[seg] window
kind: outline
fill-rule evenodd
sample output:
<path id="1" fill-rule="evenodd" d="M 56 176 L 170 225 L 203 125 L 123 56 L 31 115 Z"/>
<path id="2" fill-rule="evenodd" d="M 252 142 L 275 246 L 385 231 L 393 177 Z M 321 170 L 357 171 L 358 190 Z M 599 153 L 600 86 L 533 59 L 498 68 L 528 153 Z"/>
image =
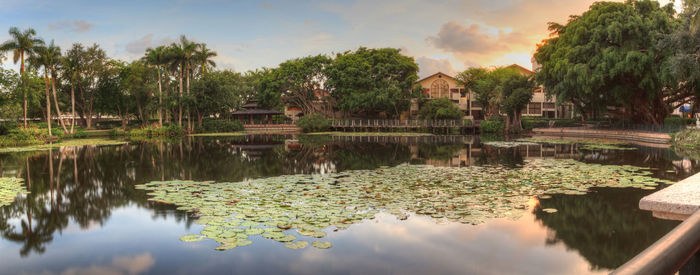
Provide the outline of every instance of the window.
<path id="1" fill-rule="evenodd" d="M 541 104 L 539 103 L 529 103 L 528 106 L 528 114 L 542 115 L 541 114 Z"/>
<path id="2" fill-rule="evenodd" d="M 555 103 L 544 103 L 544 107 L 542 108 L 547 109 L 554 109 L 555 107 Z"/>
<path id="3" fill-rule="evenodd" d="M 448 83 L 444 80 L 440 79 L 434 81 L 431 85 L 430 92 L 430 97 L 433 98 L 449 97 L 449 87 Z"/>

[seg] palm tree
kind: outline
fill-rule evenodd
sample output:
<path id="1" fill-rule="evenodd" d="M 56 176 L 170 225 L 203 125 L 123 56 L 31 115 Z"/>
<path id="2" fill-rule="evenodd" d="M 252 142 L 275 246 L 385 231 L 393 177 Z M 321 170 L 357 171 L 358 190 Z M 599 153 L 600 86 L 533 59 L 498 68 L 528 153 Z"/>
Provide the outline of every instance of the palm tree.
<path id="1" fill-rule="evenodd" d="M 183 89 L 183 72 L 184 64 L 183 66 L 184 56 L 184 52 L 181 46 L 174 43 L 168 48 L 166 57 L 167 61 L 168 69 L 176 75 L 179 82 L 179 97 L 182 101 Z M 182 105 L 178 103 L 178 126 L 182 126 Z"/>
<path id="2" fill-rule="evenodd" d="M 32 56 L 28 59 L 30 65 L 38 70 L 43 67 L 44 72 L 45 84 L 46 106 L 46 118 L 47 120 L 48 134 L 50 138 L 52 136 L 51 121 L 51 105 L 49 88 L 50 86 L 49 69 L 51 62 L 52 56 L 48 48 L 44 46 L 39 46 L 34 48 L 36 54 Z"/>
<path id="3" fill-rule="evenodd" d="M 62 63 L 61 65 L 62 73 L 63 77 L 68 79 L 71 89 L 71 121 L 70 134 L 74 133 L 75 117 L 76 117 L 75 110 L 75 85 L 79 78 L 80 63 L 77 57 L 73 56 L 66 56 L 61 59 Z"/>
<path id="4" fill-rule="evenodd" d="M 68 131 L 62 118 L 61 120 L 62 115 L 59 107 L 58 102 L 55 83 L 56 81 L 56 66 L 60 64 L 62 60 L 60 47 L 56 46 L 53 39 L 46 49 L 46 63 L 44 65 L 49 67 L 49 71 L 51 76 L 51 86 L 53 97 L 54 103 L 56 110 L 59 122 L 63 129 L 64 133 L 68 133 Z"/>
<path id="5" fill-rule="evenodd" d="M 186 78 L 186 85 L 187 89 L 186 92 L 189 97 L 190 94 L 190 81 L 194 63 L 195 59 L 194 58 L 198 48 L 199 48 L 199 44 L 189 40 L 183 35 L 180 38 L 180 45 L 183 51 L 183 59 L 182 59 L 184 71 Z M 192 130 L 192 125 L 190 109 L 188 103 L 187 108 L 187 128 Z"/>
<path id="6" fill-rule="evenodd" d="M 0 52 L 6 52 L 13 51 L 13 61 L 16 65 L 19 60 L 21 63 L 19 72 L 21 77 L 24 73 L 25 69 L 25 57 L 30 57 L 34 52 L 35 47 L 43 44 L 43 41 L 35 37 L 36 31 L 31 28 L 21 31 L 16 27 L 10 27 L 9 32 L 11 38 L 0 45 Z M 27 127 L 27 96 L 24 92 L 23 99 L 23 118 L 24 126 Z"/>
<path id="7" fill-rule="evenodd" d="M 159 107 L 158 111 L 159 119 L 159 126 L 161 127 L 163 126 L 162 93 L 161 74 L 162 74 L 161 70 L 162 66 L 166 64 L 166 50 L 164 46 L 160 46 L 154 49 L 150 48 L 146 49 L 146 55 L 143 60 L 156 67 L 157 71 L 158 79 L 159 101 Z"/>
<path id="8" fill-rule="evenodd" d="M 212 67 L 216 67 L 216 63 L 211 59 L 217 56 L 216 52 L 209 49 L 205 43 L 200 43 L 194 58 L 200 67 L 201 74 L 203 77 L 205 73 L 208 66 Z"/>

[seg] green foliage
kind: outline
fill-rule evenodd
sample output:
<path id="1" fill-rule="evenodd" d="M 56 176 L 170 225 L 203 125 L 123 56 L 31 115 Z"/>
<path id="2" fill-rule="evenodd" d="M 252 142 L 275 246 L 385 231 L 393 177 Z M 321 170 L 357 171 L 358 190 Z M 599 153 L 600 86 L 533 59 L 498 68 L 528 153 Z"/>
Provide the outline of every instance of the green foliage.
<path id="1" fill-rule="evenodd" d="M 658 43 L 661 38 L 671 33 L 677 28 L 678 24 L 672 4 L 662 7 L 658 2 L 649 0 L 631 0 L 623 3 L 617 2 L 598 2 L 591 5 L 590 9 L 579 16 L 573 16 L 566 25 L 551 23 L 552 38 L 544 41 L 535 54 L 535 59 L 541 66 L 536 76 L 539 83 L 543 84 L 548 93 L 556 95 L 558 102 L 572 102 L 579 110 L 594 113 L 604 110 L 606 106 L 626 107 L 628 117 L 638 122 L 661 124 L 668 111 L 668 101 L 673 101 L 674 89 L 666 89 L 660 68 L 662 63 L 671 55 L 671 51 Z"/>
<path id="2" fill-rule="evenodd" d="M 244 130 L 244 126 L 240 121 L 236 120 L 221 120 L 209 119 L 203 121 L 203 126 L 201 130 L 206 133 L 218 133 L 235 132 Z"/>
<path id="3" fill-rule="evenodd" d="M 260 81 L 258 98 L 263 107 L 282 110 L 282 104 L 299 107 L 306 114 L 314 111 L 313 103 L 323 95 L 317 94 L 316 90 L 322 87 L 322 80 L 325 79 L 324 72 L 333 60 L 325 55 L 318 55 L 288 60 L 280 64 L 278 68 L 265 71 Z"/>
<path id="4" fill-rule="evenodd" d="M 675 134 L 673 138 L 673 143 L 674 147 L 678 147 L 693 148 L 700 149 L 700 130 L 696 129 L 686 129 Z"/>
<path id="5" fill-rule="evenodd" d="M 422 93 L 413 85 L 418 78 L 417 73 L 418 67 L 413 58 L 401 54 L 399 49 L 388 48 L 376 49 L 369 49 L 362 47 L 353 52 L 350 51 L 337 55 L 335 59 L 326 72 L 327 79 L 325 86 L 337 102 L 336 106 L 341 110 L 373 116 L 382 113 L 392 116 L 396 116 L 409 108 L 411 98 L 417 97 Z"/>
<path id="6" fill-rule="evenodd" d="M 296 125 L 305 133 L 312 132 L 318 132 L 327 131 L 330 125 L 330 121 L 322 115 L 318 114 L 311 114 L 303 117 L 296 121 Z"/>
<path id="7" fill-rule="evenodd" d="M 223 117 L 228 114 L 232 110 L 237 110 L 244 104 L 248 96 L 252 94 L 254 90 L 254 84 L 249 81 L 245 75 L 228 70 L 223 71 L 217 71 L 209 72 L 193 82 L 191 90 L 193 92 L 192 107 L 200 117 L 215 116 Z"/>
<path id="8" fill-rule="evenodd" d="M 419 116 L 423 119 L 449 119 L 454 120 L 462 118 L 463 114 L 461 110 L 448 98 L 438 98 L 440 99 L 429 100 L 423 105 L 419 111 Z"/>
<path id="9" fill-rule="evenodd" d="M 676 116 L 671 116 L 664 119 L 664 125 L 665 127 L 674 128 L 680 128 L 684 127 L 689 124 L 695 123 L 695 119 L 688 119 Z"/>
<path id="10" fill-rule="evenodd" d="M 0 136 L 0 147 L 4 147 L 21 146 L 28 145 L 43 144 L 48 137 L 47 129 L 43 129 L 32 125 L 27 126 L 29 127 L 17 127 L 9 130 L 7 135 Z"/>
<path id="11" fill-rule="evenodd" d="M 503 133 L 505 129 L 505 124 L 502 117 L 499 115 L 492 115 L 486 120 L 481 122 L 480 127 L 480 131 L 483 133 Z"/>

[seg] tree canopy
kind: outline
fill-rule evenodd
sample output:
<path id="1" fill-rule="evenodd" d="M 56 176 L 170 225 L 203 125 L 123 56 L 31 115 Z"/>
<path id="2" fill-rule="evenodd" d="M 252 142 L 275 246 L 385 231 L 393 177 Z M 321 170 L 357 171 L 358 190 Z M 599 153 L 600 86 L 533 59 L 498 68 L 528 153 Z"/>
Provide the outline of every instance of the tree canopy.
<path id="1" fill-rule="evenodd" d="M 420 95 L 420 90 L 413 86 L 417 78 L 418 67 L 413 58 L 401 54 L 399 49 L 390 48 L 370 49 L 362 47 L 356 50 L 338 54 L 326 73 L 327 77 L 326 88 L 336 100 L 338 108 L 345 111 L 373 116 L 383 113 L 392 116 L 396 116 L 410 107 L 410 100 Z"/>
<path id="2" fill-rule="evenodd" d="M 602 108 L 609 106 L 624 108 L 621 115 L 637 122 L 660 124 L 669 112 L 669 104 L 677 101 L 673 90 L 668 88 L 659 69 L 661 65 L 672 53 L 671 49 L 660 47 L 659 41 L 674 31 L 678 24 L 672 4 L 661 7 L 657 1 L 643 0 L 629 0 L 623 3 L 615 2 L 598 2 L 591 5 L 590 9 L 579 16 L 572 16 L 566 25 L 550 23 L 551 38 L 546 40 L 538 48 L 534 58 L 541 66 L 537 74 L 537 79 L 550 94 L 556 95 L 559 102 L 571 102 L 586 114 L 594 115 Z"/>

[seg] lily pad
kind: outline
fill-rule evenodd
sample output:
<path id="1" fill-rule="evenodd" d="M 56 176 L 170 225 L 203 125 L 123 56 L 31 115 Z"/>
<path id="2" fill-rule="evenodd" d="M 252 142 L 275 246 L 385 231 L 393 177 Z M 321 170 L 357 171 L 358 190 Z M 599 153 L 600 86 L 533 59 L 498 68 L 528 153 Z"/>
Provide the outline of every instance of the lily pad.
<path id="1" fill-rule="evenodd" d="M 421 165 L 402 165 L 371 170 L 359 170 L 319 175 L 290 175 L 233 182 L 155 181 L 137 187 L 148 191 L 151 199 L 176 205 L 182 209 L 188 209 L 200 217 L 196 223 L 204 225 L 200 235 L 223 244 L 242 246 L 249 236 L 259 235 L 295 248 L 301 237 L 324 238 L 331 228 L 344 229 L 366 220 L 374 219 L 378 212 L 390 213 L 400 220 L 407 219 L 409 214 L 427 216 L 443 222 L 457 222 L 477 225 L 496 218 L 515 219 L 527 212 L 528 202 L 534 197 L 545 199 L 554 194 L 581 195 L 596 187 L 613 187 L 652 188 L 668 181 L 652 178 L 650 171 L 642 167 L 590 164 L 568 159 L 538 159 L 526 161 L 521 167 L 511 168 L 500 166 L 474 166 L 458 168 Z"/>
<path id="2" fill-rule="evenodd" d="M 310 244 L 314 247 L 321 249 L 326 249 L 331 248 L 332 245 L 328 242 L 327 242 L 314 241 Z"/>
<path id="3" fill-rule="evenodd" d="M 201 235 L 186 235 L 181 237 L 180 236 L 180 240 L 184 242 L 193 242 L 200 241 L 205 239 L 205 237 Z"/>

